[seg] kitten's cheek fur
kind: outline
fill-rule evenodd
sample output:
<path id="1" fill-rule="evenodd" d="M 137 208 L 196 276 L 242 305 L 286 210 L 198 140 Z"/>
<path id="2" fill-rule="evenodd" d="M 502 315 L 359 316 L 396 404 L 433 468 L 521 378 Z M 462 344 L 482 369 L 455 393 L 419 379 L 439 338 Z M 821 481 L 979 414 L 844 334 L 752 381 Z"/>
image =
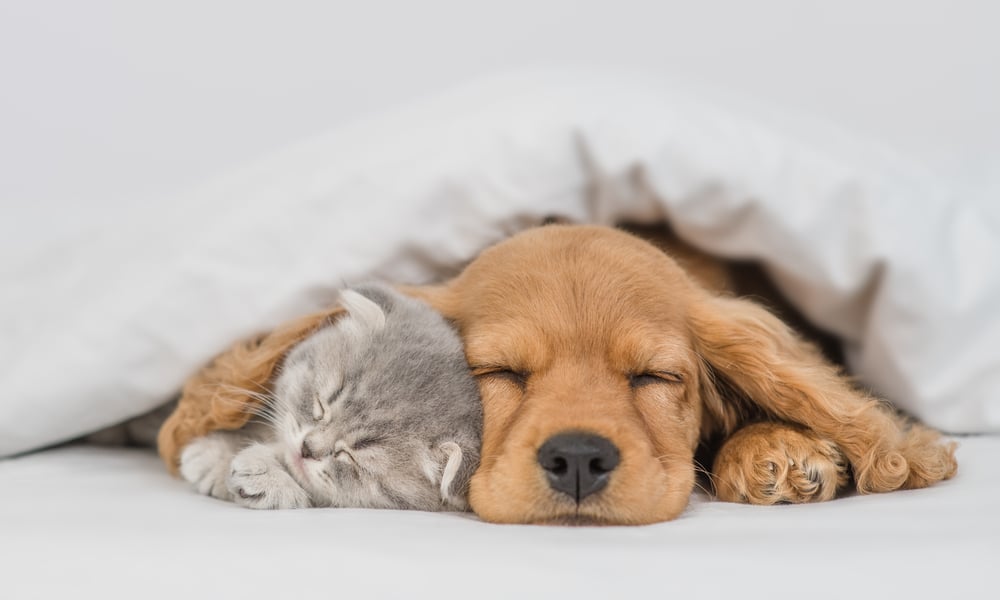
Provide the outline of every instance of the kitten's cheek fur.
<path id="1" fill-rule="evenodd" d="M 285 454 L 285 461 L 288 466 L 287 471 L 295 482 L 309 493 L 313 498 L 322 500 L 312 505 L 317 506 L 331 502 L 332 494 L 331 490 L 322 488 L 324 487 L 318 482 L 321 478 L 315 474 L 310 472 L 310 465 L 297 454 L 293 454 L 289 452 Z"/>

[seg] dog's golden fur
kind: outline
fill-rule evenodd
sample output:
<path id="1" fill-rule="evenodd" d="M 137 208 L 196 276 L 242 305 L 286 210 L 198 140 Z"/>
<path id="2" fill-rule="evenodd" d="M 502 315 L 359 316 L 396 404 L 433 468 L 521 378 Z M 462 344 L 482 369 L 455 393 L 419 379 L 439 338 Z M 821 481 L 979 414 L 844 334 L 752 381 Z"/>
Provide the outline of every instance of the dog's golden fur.
<path id="1" fill-rule="evenodd" d="M 943 444 L 935 432 L 897 416 L 878 401 L 855 389 L 818 351 L 760 305 L 716 292 L 727 278 L 705 261 L 680 256 L 688 271 L 671 256 L 632 235 L 605 227 L 556 225 L 527 231 L 483 252 L 456 279 L 437 287 L 408 288 L 455 323 L 464 341 L 468 361 L 480 384 L 484 410 L 483 460 L 470 485 L 470 504 L 481 517 L 493 522 L 638 524 L 669 520 L 682 513 L 695 483 L 695 452 L 700 442 L 719 436 L 726 438 L 713 467 L 716 488 L 721 499 L 762 504 L 827 500 L 847 481 L 849 465 L 861 493 L 923 487 L 955 474 L 954 444 Z M 176 419 L 161 432 L 163 458 L 171 465 L 191 433 L 242 424 L 246 414 L 238 405 L 251 399 L 235 391 L 223 401 L 210 400 L 220 390 L 265 384 L 284 352 L 310 329 L 307 319 L 290 335 L 224 355 L 186 386 Z M 600 435 L 615 443 L 622 457 L 604 490 L 578 502 L 551 489 L 538 462 L 538 447 L 557 433 L 582 430 Z"/>

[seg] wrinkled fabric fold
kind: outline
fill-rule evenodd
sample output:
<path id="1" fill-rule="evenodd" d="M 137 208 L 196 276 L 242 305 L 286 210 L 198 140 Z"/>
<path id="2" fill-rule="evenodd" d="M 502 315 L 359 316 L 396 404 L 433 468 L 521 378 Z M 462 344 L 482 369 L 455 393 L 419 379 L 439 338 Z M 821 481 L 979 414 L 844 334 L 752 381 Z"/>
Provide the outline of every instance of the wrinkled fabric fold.
<path id="1" fill-rule="evenodd" d="M 0 457 L 69 439 L 148 410 L 176 392 L 186 377 L 230 342 L 331 302 L 337 287 L 374 275 L 395 282 L 422 283 L 447 278 L 485 247 L 555 214 L 580 222 L 668 221 L 689 242 L 720 256 L 761 260 L 780 288 L 811 320 L 843 338 L 850 369 L 868 386 L 930 425 L 952 432 L 1000 432 L 1000 284 L 1000 235 L 996 220 L 948 186 L 867 143 L 760 125 L 709 107 L 656 80 L 585 73 L 530 72 L 487 80 L 416 105 L 315 137 L 225 175 L 151 213 L 117 223 L 114 229 L 2 265 L 0 380 L 6 395 L 0 406 Z"/>

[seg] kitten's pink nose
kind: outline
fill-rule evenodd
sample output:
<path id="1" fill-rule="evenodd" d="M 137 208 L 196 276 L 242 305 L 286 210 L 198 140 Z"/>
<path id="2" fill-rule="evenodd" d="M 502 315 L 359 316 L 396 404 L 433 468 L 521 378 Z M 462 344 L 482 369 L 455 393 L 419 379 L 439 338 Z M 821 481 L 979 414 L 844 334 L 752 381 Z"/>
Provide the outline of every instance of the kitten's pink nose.
<path id="1" fill-rule="evenodd" d="M 314 459 L 316 458 L 312 450 L 308 444 L 308 440 L 303 440 L 302 446 L 300 451 L 302 458 L 307 459 Z"/>

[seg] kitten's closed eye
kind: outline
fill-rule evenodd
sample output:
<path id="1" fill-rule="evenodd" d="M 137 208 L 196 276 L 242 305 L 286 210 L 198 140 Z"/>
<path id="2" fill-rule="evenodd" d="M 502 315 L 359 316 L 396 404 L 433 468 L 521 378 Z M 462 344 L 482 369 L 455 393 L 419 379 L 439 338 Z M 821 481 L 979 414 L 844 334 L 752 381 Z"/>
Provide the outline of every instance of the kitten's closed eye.
<path id="1" fill-rule="evenodd" d="M 334 459 L 354 465 L 356 467 L 360 466 L 352 449 L 348 447 L 346 443 L 342 441 L 336 441 L 334 448 Z"/>

